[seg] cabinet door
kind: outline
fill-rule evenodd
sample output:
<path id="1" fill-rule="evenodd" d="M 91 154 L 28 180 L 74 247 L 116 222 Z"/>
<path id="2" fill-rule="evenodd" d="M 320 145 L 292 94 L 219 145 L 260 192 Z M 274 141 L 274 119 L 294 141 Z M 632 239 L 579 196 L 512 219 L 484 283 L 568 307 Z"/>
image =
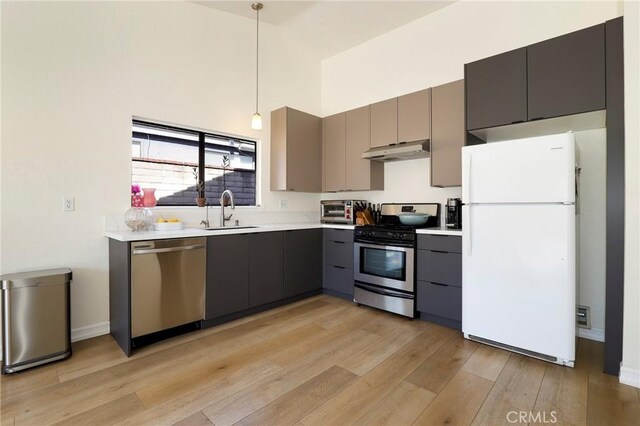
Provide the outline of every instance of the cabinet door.
<path id="1" fill-rule="evenodd" d="M 248 235 L 235 235 L 215 236 L 207 238 L 207 274 L 205 319 L 211 319 L 248 309 Z"/>
<path id="2" fill-rule="evenodd" d="M 322 120 L 318 117 L 287 107 L 286 130 L 286 189 L 291 191 L 306 192 L 321 192 L 321 179 L 322 131 Z"/>
<path id="3" fill-rule="evenodd" d="M 287 231 L 284 234 L 284 296 L 285 298 L 320 289 L 322 278 L 322 229 L 311 229 L 309 230 Z"/>
<path id="4" fill-rule="evenodd" d="M 430 139 L 431 137 L 431 89 L 426 89 L 398 97 L 398 116 L 398 142 L 407 142 Z"/>
<path id="5" fill-rule="evenodd" d="M 464 106 L 464 79 L 432 88 L 432 126 L 431 149 L 431 186 L 444 187 L 461 186 L 462 182 L 461 159 L 461 149 L 465 141 Z"/>
<path id="6" fill-rule="evenodd" d="M 515 50 L 474 62 L 465 65 L 466 101 L 466 130 L 471 130 L 527 121 L 527 82 L 526 47 Z"/>
<path id="7" fill-rule="evenodd" d="M 368 150 L 371 145 L 371 125 L 370 106 L 366 106 L 346 112 L 346 158 L 345 185 L 347 190 L 380 190 L 384 189 L 384 163 L 362 159 L 362 153 Z"/>
<path id="8" fill-rule="evenodd" d="M 387 100 L 370 105 L 371 128 L 371 147 L 377 147 L 397 143 L 398 141 L 398 108 L 397 98 Z"/>
<path id="9" fill-rule="evenodd" d="M 282 300 L 283 296 L 283 261 L 284 257 L 283 244 L 283 232 L 264 232 L 264 233 L 249 234 L 249 307 L 254 307 L 277 301 Z"/>
<path id="10" fill-rule="evenodd" d="M 323 130 L 324 160 L 324 175 L 325 191 L 341 191 L 345 189 L 345 113 L 342 113 L 323 118 Z"/>
<path id="11" fill-rule="evenodd" d="M 599 25 L 548 40 L 527 47 L 528 79 L 528 119 L 533 120 L 604 109 L 606 104 L 605 81 L 605 37 L 604 24 Z"/>

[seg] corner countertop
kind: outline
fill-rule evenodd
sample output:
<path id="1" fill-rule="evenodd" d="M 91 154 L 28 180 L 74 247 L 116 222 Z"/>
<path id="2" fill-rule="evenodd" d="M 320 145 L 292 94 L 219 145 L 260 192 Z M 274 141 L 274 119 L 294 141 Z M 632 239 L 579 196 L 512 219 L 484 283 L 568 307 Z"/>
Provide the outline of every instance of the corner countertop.
<path id="1" fill-rule="evenodd" d="M 202 228 L 194 227 L 188 227 L 181 230 L 173 231 L 140 231 L 136 232 L 128 230 L 105 231 L 103 236 L 116 240 L 125 242 L 164 239 L 195 237 L 240 234 L 294 230 L 326 228 L 354 230 L 355 225 L 342 225 L 324 224 L 312 222 L 310 223 L 291 223 L 271 224 L 257 225 L 251 228 L 241 228 L 235 229 L 232 225 L 226 230 L 206 230 Z"/>
<path id="2" fill-rule="evenodd" d="M 416 234 L 439 235 L 462 236 L 462 229 L 452 229 L 444 227 L 435 227 L 433 228 L 425 228 L 416 230 Z"/>

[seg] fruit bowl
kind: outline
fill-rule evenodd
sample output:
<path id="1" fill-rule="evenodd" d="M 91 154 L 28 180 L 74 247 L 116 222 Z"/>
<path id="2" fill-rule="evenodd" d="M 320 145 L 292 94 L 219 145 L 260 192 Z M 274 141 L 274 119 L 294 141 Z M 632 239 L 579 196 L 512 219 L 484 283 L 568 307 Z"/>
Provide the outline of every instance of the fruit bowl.
<path id="1" fill-rule="evenodd" d="M 157 231 L 171 231 L 180 230 L 184 229 L 184 222 L 158 222 L 154 223 L 154 229 Z"/>

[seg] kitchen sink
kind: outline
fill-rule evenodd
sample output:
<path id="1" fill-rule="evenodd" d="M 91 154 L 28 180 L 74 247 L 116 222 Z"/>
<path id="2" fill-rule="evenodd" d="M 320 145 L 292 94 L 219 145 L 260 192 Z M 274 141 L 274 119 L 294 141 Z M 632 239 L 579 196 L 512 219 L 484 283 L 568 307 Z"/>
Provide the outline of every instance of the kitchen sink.
<path id="1" fill-rule="evenodd" d="M 230 226 L 226 227 L 213 227 L 205 228 L 205 230 L 214 231 L 225 231 L 225 230 L 229 231 L 242 229 L 246 229 L 257 228 L 257 226 Z"/>

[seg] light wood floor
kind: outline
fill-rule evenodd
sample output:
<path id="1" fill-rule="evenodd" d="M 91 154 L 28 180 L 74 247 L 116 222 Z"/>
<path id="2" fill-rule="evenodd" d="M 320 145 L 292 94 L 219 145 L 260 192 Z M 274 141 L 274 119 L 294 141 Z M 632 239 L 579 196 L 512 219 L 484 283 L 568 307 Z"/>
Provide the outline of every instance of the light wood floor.
<path id="1" fill-rule="evenodd" d="M 601 374 L 603 344 L 580 339 L 575 369 L 565 368 L 464 340 L 458 331 L 416 320 L 412 321 L 326 296 L 319 296 L 217 327 L 186 335 L 141 349 L 132 358 L 126 358 L 109 335 L 74 344 L 74 354 L 69 360 L 1 378 L 1 425 L 153 424 L 208 425 L 254 424 L 265 425 L 364 425 L 507 424 L 522 411 L 536 416 L 524 422 L 583 425 L 637 425 L 640 418 L 640 390 L 619 384 L 616 378 Z"/>

